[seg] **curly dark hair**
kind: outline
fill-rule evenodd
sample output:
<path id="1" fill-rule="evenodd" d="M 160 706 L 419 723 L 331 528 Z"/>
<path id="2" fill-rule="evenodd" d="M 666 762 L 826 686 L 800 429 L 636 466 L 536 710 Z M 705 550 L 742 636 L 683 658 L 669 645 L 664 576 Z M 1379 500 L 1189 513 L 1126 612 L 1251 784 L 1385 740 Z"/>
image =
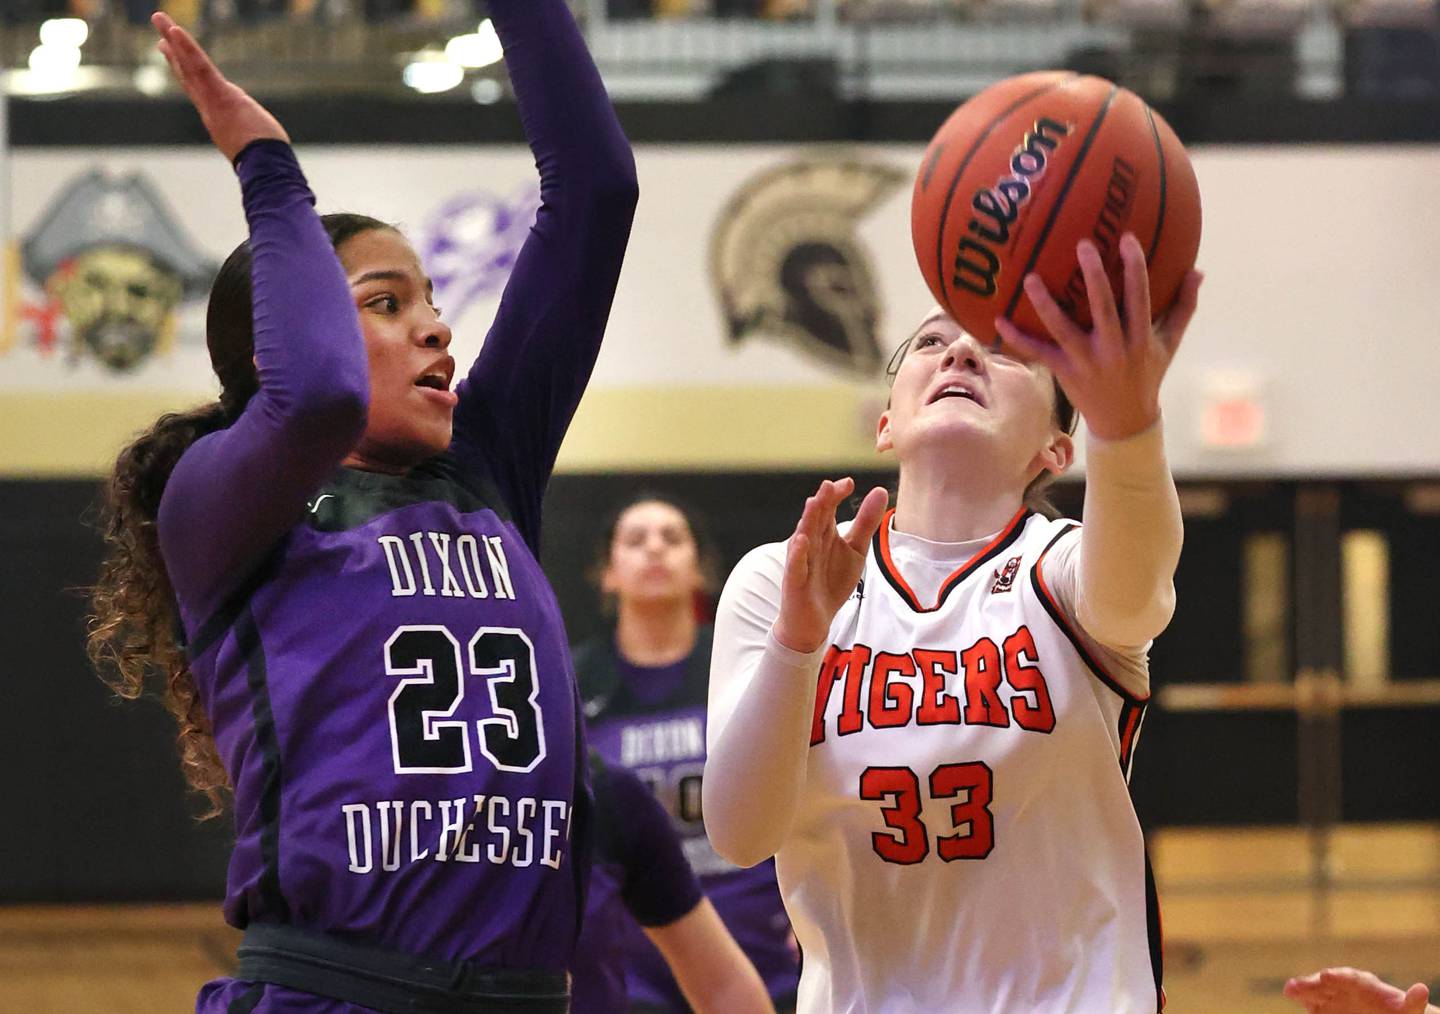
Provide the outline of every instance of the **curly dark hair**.
<path id="1" fill-rule="evenodd" d="M 201 820 L 221 814 L 231 785 L 214 741 L 211 723 L 200 701 L 179 632 L 181 627 L 173 590 L 160 552 L 156 521 L 166 483 L 185 450 L 203 436 L 233 424 L 260 386 L 254 356 L 250 248 L 247 240 L 231 252 L 218 271 L 210 293 L 206 320 L 207 348 L 222 391 L 218 401 L 183 412 L 165 414 L 121 451 L 106 485 L 100 523 L 106 551 L 92 595 L 86 650 L 102 678 L 121 698 L 139 699 L 150 676 L 160 680 L 160 696 L 179 726 L 177 741 L 182 771 L 190 787 L 209 801 Z M 320 217 L 335 250 L 359 233 L 394 227 L 368 216 L 346 213 Z"/>

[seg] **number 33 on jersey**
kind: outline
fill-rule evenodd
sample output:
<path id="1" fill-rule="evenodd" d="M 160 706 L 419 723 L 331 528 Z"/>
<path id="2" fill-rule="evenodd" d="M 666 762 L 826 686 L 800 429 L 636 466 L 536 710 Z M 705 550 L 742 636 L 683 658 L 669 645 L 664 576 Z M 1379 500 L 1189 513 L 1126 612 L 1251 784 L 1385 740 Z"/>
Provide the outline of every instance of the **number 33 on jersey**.
<path id="1" fill-rule="evenodd" d="M 1048 582 L 1045 558 L 1064 540 L 1078 538 L 1078 526 L 1021 511 L 997 537 L 945 580 L 932 601 L 922 601 L 891 561 L 888 517 L 872 543 L 860 587 L 835 617 L 817 678 L 805 791 L 790 835 L 776 858 L 806 957 L 826 967 L 827 997 L 808 997 L 810 1009 L 887 1009 L 888 999 L 905 994 L 923 1010 L 931 997 L 946 1010 L 1104 1009 L 1116 981 L 1126 981 L 1129 995 L 1157 995 L 1158 933 L 1141 832 L 1128 794 L 1127 777 L 1145 703 L 1105 672 L 1105 651 L 1085 639 Z M 986 995 L 961 1004 L 953 991 L 985 983 Z M 879 1004 L 853 1008 L 857 994 Z"/>

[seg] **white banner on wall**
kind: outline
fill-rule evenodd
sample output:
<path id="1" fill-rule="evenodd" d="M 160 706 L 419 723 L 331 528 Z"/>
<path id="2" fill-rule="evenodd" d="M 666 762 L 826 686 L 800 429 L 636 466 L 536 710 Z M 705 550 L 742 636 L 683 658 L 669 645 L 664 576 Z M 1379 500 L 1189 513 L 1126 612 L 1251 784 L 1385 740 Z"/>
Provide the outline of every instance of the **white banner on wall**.
<path id="1" fill-rule="evenodd" d="M 883 365 L 890 351 L 931 305 L 909 246 L 909 194 L 920 146 L 639 146 L 641 202 L 605 345 L 586 401 L 593 424 L 571 464 L 694 467 L 767 464 L 824 464 L 865 454 L 865 413 L 883 401 Z M 1439 372 L 1440 148 L 1399 147 L 1211 148 L 1194 153 L 1205 205 L 1202 308 L 1166 387 L 1167 424 L 1175 470 L 1190 475 L 1434 472 L 1440 469 L 1440 426 L 1434 425 L 1433 377 Z M 10 160 L 8 301 L 0 341 L 0 406 L 63 391 L 69 399 L 129 394 L 186 403 L 214 393 L 203 337 L 204 298 L 213 270 L 245 232 L 236 184 L 220 156 L 206 149 L 16 150 Z M 457 335 L 455 353 L 463 363 L 477 352 L 539 196 L 532 161 L 525 148 L 405 147 L 300 149 L 322 211 L 356 210 L 399 224 L 418 247 Z M 664 450 L 665 414 L 710 392 L 716 405 L 773 405 L 777 419 L 803 425 L 804 405 L 787 412 L 787 399 L 831 396 L 856 407 L 842 444 L 797 434 L 790 451 L 727 448 L 727 427 L 708 426 L 676 457 Z"/>

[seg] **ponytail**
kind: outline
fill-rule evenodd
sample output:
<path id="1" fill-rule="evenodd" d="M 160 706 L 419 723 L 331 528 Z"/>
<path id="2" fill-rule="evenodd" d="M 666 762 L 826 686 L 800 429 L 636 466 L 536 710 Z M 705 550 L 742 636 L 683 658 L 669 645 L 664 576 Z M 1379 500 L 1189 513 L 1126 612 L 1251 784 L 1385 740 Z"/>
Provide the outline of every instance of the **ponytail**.
<path id="1" fill-rule="evenodd" d="M 183 648 L 177 638 L 178 622 L 174 594 L 160 554 L 156 523 L 161 497 L 168 479 L 184 451 L 201 437 L 229 425 L 231 414 L 218 402 L 181 413 L 166 414 L 121 452 L 106 487 L 100 523 L 107 552 L 91 596 L 93 613 L 88 626 L 87 651 L 102 679 L 120 696 L 132 700 L 142 695 L 148 675 L 160 679 L 163 703 L 179 724 L 178 743 L 183 773 L 190 786 L 209 800 L 202 819 L 220 814 L 229 784 Z"/>
<path id="2" fill-rule="evenodd" d="M 179 626 L 174 593 L 160 553 L 156 522 L 165 485 L 184 451 L 203 436 L 232 424 L 259 389 L 254 350 L 251 250 L 248 241 L 237 246 L 220 266 L 211 288 L 206 317 L 206 336 L 211 365 L 221 385 L 220 401 L 185 412 L 166 414 L 120 453 L 108 483 L 100 522 L 107 552 L 91 596 L 93 613 L 88 624 L 87 650 L 102 679 L 124 699 L 141 697 L 147 676 L 162 680 L 162 699 L 178 724 L 178 744 L 183 774 L 190 786 L 210 801 L 202 820 L 221 813 L 229 786 L 207 714 L 201 704 L 185 652 L 177 637 Z M 347 239 L 367 231 L 394 227 L 368 216 L 341 213 L 321 216 L 321 223 L 336 251 Z"/>

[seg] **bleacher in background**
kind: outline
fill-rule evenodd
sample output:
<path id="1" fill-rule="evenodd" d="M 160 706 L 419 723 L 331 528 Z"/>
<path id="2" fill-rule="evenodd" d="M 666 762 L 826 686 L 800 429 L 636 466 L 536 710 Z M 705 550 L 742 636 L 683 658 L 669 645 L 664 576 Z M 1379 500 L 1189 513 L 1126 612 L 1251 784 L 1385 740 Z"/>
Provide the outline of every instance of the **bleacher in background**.
<path id="1" fill-rule="evenodd" d="M 1241 93 L 1325 99 L 1345 96 L 1425 98 L 1440 95 L 1440 5 L 1434 0 L 573 0 L 613 94 L 621 100 L 690 101 L 734 87 L 736 78 L 770 88 L 824 88 L 844 98 L 920 99 L 960 97 L 1010 73 L 1045 66 L 1068 66 L 1111 76 L 1159 103 L 1193 95 Z M 325 91 L 444 92 L 469 86 L 479 102 L 503 95 L 502 73 L 489 57 L 464 59 L 449 40 L 474 37 L 484 13 L 483 0 L 163 0 L 160 6 L 197 31 L 240 83 L 270 94 Z M 7 0 L 0 8 L 0 62 L 10 94 L 94 91 L 159 93 L 171 87 L 156 60 L 146 22 L 155 0 Z M 41 50 L 41 24 L 60 17 L 81 19 L 89 30 L 77 62 L 71 51 Z"/>

